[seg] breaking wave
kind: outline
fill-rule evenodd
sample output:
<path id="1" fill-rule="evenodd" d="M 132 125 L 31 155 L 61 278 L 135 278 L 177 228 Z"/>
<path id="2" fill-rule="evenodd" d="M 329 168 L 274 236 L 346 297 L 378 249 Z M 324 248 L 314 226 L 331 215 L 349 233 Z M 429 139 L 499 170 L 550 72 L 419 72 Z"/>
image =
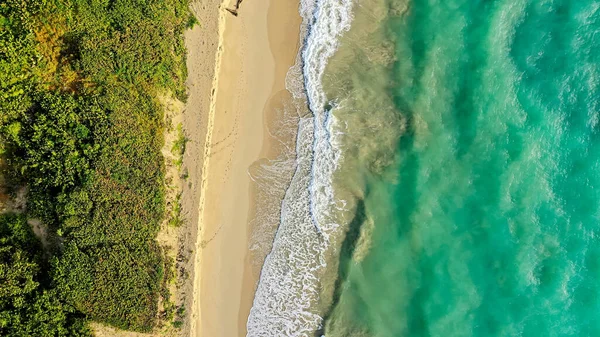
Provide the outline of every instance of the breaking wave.
<path id="1" fill-rule="evenodd" d="M 321 81 L 328 60 L 337 49 L 339 36 L 350 27 L 352 16 L 352 0 L 305 0 L 300 3 L 300 13 L 303 18 L 301 33 L 304 45 L 295 65 L 287 74 L 287 87 L 297 101 L 308 105 L 311 113 L 299 119 L 296 143 L 296 167 L 290 184 L 282 201 L 280 221 L 271 250 L 265 260 L 247 325 L 247 336 L 311 336 L 322 326 L 322 319 L 318 306 L 320 279 L 326 266 L 326 255 L 331 246 L 331 237 L 339 227 L 331 211 L 345 206 L 335 201 L 332 185 L 332 176 L 341 157 L 336 136 L 336 121 L 331 113 L 333 106 L 327 103 Z"/>

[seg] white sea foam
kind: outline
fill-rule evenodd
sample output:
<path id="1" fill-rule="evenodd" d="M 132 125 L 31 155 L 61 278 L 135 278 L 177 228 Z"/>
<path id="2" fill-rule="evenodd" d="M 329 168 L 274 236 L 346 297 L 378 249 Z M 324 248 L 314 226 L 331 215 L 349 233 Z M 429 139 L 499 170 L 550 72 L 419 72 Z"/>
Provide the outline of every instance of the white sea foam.
<path id="1" fill-rule="evenodd" d="M 281 336 L 311 336 L 321 327 L 322 317 L 315 306 L 319 296 L 319 278 L 326 266 L 325 255 L 330 246 L 330 237 L 339 228 L 330 212 L 335 206 L 332 184 L 332 175 L 340 158 L 335 135 L 332 131 L 335 127 L 336 121 L 326 108 L 326 99 L 321 82 L 328 60 L 336 50 L 339 36 L 350 27 L 352 0 L 303 0 L 300 6 L 300 12 L 304 19 L 302 34 L 305 45 L 296 66 L 291 68 L 287 78 L 287 87 L 296 99 L 306 98 L 313 116 L 300 118 L 296 146 L 296 168 L 291 182 L 282 201 L 280 222 L 271 251 L 265 260 L 251 311 L 247 322 L 248 336 L 254 337 Z"/>

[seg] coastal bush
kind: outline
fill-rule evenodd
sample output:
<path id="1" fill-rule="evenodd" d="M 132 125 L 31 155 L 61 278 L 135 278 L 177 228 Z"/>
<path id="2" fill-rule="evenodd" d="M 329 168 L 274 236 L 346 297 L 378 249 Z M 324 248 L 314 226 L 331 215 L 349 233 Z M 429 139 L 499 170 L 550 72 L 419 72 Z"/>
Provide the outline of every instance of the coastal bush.
<path id="1" fill-rule="evenodd" d="M 90 336 L 90 332 L 84 324 L 83 316 L 62 300 L 54 288 L 50 288 L 50 281 L 42 254 L 40 244 L 33 234 L 23 215 L 3 214 L 0 218 L 0 336 Z"/>
<path id="2" fill-rule="evenodd" d="M 25 240 L 20 245 L 0 248 L 3 266 L 0 275 L 10 267 L 22 274 L 6 275 L 13 283 L 0 284 L 0 303 L 12 303 L 0 313 L 0 336 L 86 336 L 84 318 L 94 320 L 137 331 L 151 331 L 156 324 L 159 296 L 166 296 L 164 289 L 166 261 L 155 239 L 165 214 L 165 169 L 161 149 L 163 145 L 163 109 L 157 98 L 159 92 L 171 92 L 180 99 L 185 99 L 185 50 L 182 33 L 191 20 L 187 0 L 118 0 L 112 1 L 66 0 L 27 1 L 8 0 L 0 4 L 0 147 L 5 157 L 11 183 L 29 186 L 27 213 L 17 220 L 23 226 L 26 216 L 42 219 L 49 227 L 53 241 L 45 254 L 38 243 L 24 250 Z M 9 242 L 12 232 L 0 230 L 0 243 Z M 19 294 L 9 285 L 18 283 L 25 294 Z"/>

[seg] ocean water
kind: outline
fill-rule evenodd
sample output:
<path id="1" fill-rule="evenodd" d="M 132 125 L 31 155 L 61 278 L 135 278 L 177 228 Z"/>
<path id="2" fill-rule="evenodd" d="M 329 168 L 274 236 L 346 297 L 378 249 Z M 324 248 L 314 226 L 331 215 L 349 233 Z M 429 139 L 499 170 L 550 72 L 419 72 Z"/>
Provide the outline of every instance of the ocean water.
<path id="1" fill-rule="evenodd" d="M 296 72 L 305 85 L 294 91 L 312 112 L 299 119 L 294 175 L 281 204 L 280 222 L 271 252 L 266 258 L 248 324 L 248 336 L 402 337 L 435 336 L 600 336 L 600 2 L 586 0 L 319 0 L 302 2 L 305 42 Z"/>

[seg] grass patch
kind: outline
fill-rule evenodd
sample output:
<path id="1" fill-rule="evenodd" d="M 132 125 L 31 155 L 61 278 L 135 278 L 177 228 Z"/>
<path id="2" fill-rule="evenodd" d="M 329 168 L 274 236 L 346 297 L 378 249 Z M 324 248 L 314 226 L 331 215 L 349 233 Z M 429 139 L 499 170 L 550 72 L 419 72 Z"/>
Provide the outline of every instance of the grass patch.
<path id="1" fill-rule="evenodd" d="M 176 198 L 173 202 L 170 218 L 169 223 L 168 221 L 169 226 L 173 227 L 177 227 L 181 226 L 184 222 L 184 221 L 181 215 L 182 208 L 181 205 L 181 193 L 180 193 L 178 194 L 177 194 Z"/>
<path id="2" fill-rule="evenodd" d="M 188 140 L 185 136 L 181 122 L 177 127 L 176 131 L 177 133 L 177 137 L 172 147 L 171 152 L 176 158 L 174 163 L 176 167 L 180 170 L 183 162 L 183 157 L 185 153 L 186 147 Z"/>

